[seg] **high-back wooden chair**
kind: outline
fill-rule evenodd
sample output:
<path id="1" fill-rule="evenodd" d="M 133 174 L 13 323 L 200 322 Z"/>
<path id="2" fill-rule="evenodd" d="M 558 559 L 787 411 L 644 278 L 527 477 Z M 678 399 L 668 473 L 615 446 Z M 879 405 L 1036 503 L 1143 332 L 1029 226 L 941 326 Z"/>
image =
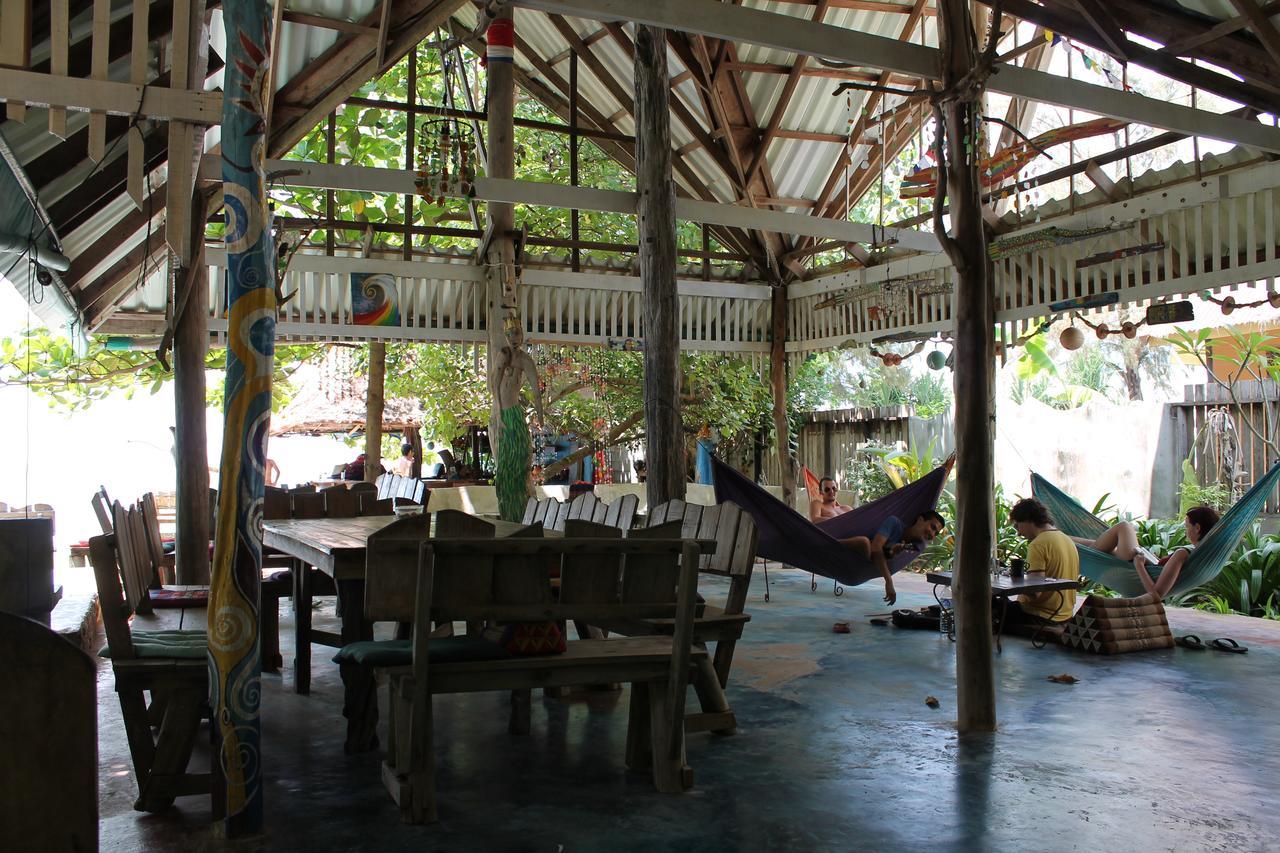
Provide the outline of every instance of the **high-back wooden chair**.
<path id="1" fill-rule="evenodd" d="M 148 492 L 142 495 L 138 505 L 142 516 L 147 553 L 156 578 L 156 586 L 174 582 L 175 558 L 174 553 L 166 553 L 160 528 L 157 507 L 153 493 Z"/>
<path id="2" fill-rule="evenodd" d="M 267 520 L 276 520 L 289 518 L 291 513 L 291 501 L 289 492 L 281 488 L 266 485 L 264 494 L 263 513 L 263 518 Z"/>
<path id="3" fill-rule="evenodd" d="M 364 516 L 391 515 L 394 513 L 395 498 L 376 499 L 376 495 L 370 495 L 366 494 L 361 496 L 359 515 Z"/>
<path id="4" fill-rule="evenodd" d="M 731 731 L 737 723 L 724 697 L 736 644 L 750 616 L 744 612 L 758 543 L 758 532 L 754 519 L 734 503 L 728 502 L 710 506 L 696 505 L 674 500 L 652 508 L 647 523 L 651 527 L 680 522 L 682 537 L 716 540 L 716 552 L 699 557 L 699 572 L 728 579 L 729 587 L 723 605 L 705 604 L 695 623 L 695 641 L 701 643 L 716 642 L 714 657 L 707 671 L 699 672 L 694 679 L 704 713 L 691 716 L 687 724 L 689 730 Z M 665 630 L 665 625 L 654 623 L 655 630 Z"/>
<path id="5" fill-rule="evenodd" d="M 345 485 L 334 485 L 320 490 L 319 494 L 324 498 L 325 506 L 325 515 L 329 518 L 351 518 L 357 516 L 359 509 L 359 497 L 351 492 Z"/>
<path id="6" fill-rule="evenodd" d="M 562 532 L 567 519 L 570 505 L 550 497 L 542 499 L 531 498 L 527 501 L 524 515 L 522 521 L 526 524 L 541 523 L 545 529 Z"/>
<path id="7" fill-rule="evenodd" d="M 566 520 L 596 521 L 595 514 L 599 507 L 602 521 L 604 512 L 602 503 L 592 492 L 585 492 L 573 498 L 568 505 Z"/>
<path id="8" fill-rule="evenodd" d="M 595 519 L 601 523 L 624 530 L 629 530 L 633 526 L 638 504 L 638 497 L 629 493 L 620 496 L 611 503 L 600 502 L 605 511 L 603 517 Z"/>
<path id="9" fill-rule="evenodd" d="M 202 633 L 161 631 L 147 634 L 130 630 L 129 617 L 134 611 L 127 602 L 120 580 L 126 565 L 119 560 L 118 535 L 91 537 L 90 556 L 98 589 L 99 603 L 139 792 L 134 808 L 145 811 L 158 811 L 168 807 L 176 796 L 210 793 L 210 774 L 188 773 L 187 768 L 201 718 L 206 714 L 208 703 L 207 639 Z M 150 692 L 154 703 L 149 712 L 145 693 Z"/>
<path id="10" fill-rule="evenodd" d="M 91 504 L 103 534 L 109 534 L 114 532 L 112 513 L 112 505 L 104 486 L 94 493 Z"/>
<path id="11" fill-rule="evenodd" d="M 326 516 L 324 495 L 314 491 L 295 491 L 290 492 L 291 504 L 291 512 L 290 517 L 296 519 L 320 519 Z"/>

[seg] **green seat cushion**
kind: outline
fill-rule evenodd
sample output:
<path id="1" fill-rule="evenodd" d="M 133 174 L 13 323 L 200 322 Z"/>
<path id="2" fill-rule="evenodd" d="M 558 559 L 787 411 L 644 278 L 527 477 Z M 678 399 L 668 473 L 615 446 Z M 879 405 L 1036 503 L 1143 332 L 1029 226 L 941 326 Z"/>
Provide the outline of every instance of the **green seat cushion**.
<path id="1" fill-rule="evenodd" d="M 405 666 L 412 664 L 412 640 L 361 641 L 344 646 L 332 660 L 339 664 L 353 664 L 370 667 Z M 429 662 L 434 663 L 461 663 L 503 659 L 511 657 L 510 653 L 499 644 L 481 638 L 464 636 L 434 639 L 429 642 Z"/>
<path id="2" fill-rule="evenodd" d="M 207 632 L 203 630 L 132 630 L 131 635 L 135 655 L 140 658 L 167 658 L 202 659 L 207 656 Z M 104 646 L 99 652 L 100 657 L 108 658 L 112 656 L 110 646 Z"/>

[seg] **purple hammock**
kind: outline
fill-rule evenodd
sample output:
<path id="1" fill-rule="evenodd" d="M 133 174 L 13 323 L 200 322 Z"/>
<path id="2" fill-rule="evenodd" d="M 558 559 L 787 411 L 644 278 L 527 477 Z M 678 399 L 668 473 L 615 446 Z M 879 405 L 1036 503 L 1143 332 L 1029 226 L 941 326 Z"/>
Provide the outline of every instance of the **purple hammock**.
<path id="1" fill-rule="evenodd" d="M 852 586 L 881 577 L 873 563 L 840 543 L 839 539 L 857 536 L 871 537 L 888 516 L 896 516 L 908 527 L 922 513 L 934 509 L 951 469 L 950 461 L 921 478 L 877 500 L 820 523 L 813 523 L 719 459 L 713 459 L 714 485 L 717 502 L 733 501 L 754 518 L 759 532 L 757 554 Z M 888 561 L 891 571 L 896 573 L 919 556 L 915 550 L 907 548 Z"/>

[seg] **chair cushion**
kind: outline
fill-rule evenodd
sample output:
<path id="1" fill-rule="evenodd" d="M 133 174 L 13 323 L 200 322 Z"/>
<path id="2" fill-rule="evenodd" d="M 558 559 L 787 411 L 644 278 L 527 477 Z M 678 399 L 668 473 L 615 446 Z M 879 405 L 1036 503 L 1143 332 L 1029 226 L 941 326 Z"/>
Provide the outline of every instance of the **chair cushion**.
<path id="1" fill-rule="evenodd" d="M 207 632 L 203 630 L 133 630 L 131 636 L 135 654 L 141 658 L 165 658 L 202 659 L 207 656 Z M 100 657 L 108 658 L 112 656 L 110 646 L 104 646 L 99 652 Z"/>
<path id="2" fill-rule="evenodd" d="M 370 667 L 405 666 L 412 664 L 412 640 L 361 641 L 344 646 L 332 660 L 339 664 L 353 664 Z M 429 663 L 457 663 L 504 659 L 511 657 L 510 653 L 500 645 L 481 638 L 464 636 L 434 639 L 429 642 Z"/>
<path id="3" fill-rule="evenodd" d="M 209 588 L 186 589 L 163 588 L 148 590 L 150 601 L 154 607 L 167 608 L 199 607 L 208 605 L 209 595 Z"/>
<path id="4" fill-rule="evenodd" d="M 512 623 L 503 627 L 500 642 L 501 646 L 514 656 L 539 656 L 565 653 L 566 649 L 566 640 L 563 629 L 554 621 Z"/>

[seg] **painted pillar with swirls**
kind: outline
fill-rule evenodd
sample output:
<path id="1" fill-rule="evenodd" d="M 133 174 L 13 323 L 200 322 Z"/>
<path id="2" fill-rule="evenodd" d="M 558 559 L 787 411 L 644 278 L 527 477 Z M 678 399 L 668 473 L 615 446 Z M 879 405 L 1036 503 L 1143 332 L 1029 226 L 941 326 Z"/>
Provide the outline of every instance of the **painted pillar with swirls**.
<path id="1" fill-rule="evenodd" d="M 226 219 L 228 328 L 221 471 L 209 608 L 209 674 L 217 753 L 213 791 L 216 834 L 230 838 L 256 834 L 262 831 L 263 799 L 259 716 L 261 669 L 259 618 L 264 467 L 271 410 L 271 388 L 277 308 L 274 261 L 264 177 L 264 104 L 270 79 L 271 15 L 265 0 L 223 0 L 227 39 L 221 143 Z"/>

